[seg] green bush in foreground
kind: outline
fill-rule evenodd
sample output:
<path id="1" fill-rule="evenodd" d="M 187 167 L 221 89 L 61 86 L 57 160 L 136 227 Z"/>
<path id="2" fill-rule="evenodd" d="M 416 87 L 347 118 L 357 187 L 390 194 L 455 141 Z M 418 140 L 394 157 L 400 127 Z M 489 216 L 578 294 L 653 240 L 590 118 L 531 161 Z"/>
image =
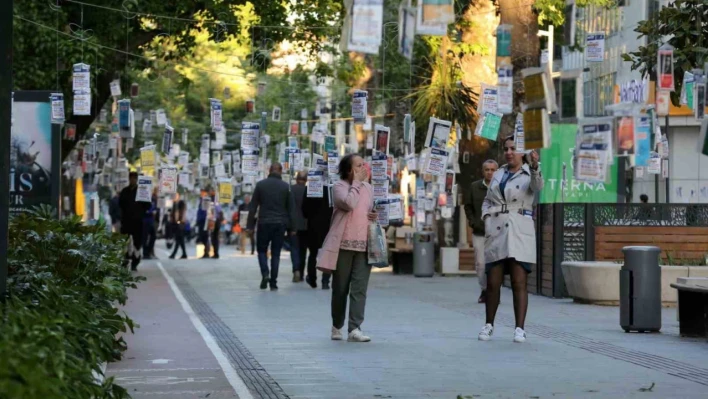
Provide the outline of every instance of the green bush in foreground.
<path id="1" fill-rule="evenodd" d="M 113 383 L 111 377 L 99 383 L 93 373 L 100 373 L 99 363 L 119 360 L 127 345 L 116 334 L 134 329 L 133 321 L 115 309 L 114 304 L 125 304 L 128 288 L 134 288 L 141 279 L 120 266 L 126 242 L 122 237 L 107 233 L 105 225 L 85 226 L 78 217 L 56 220 L 52 210 L 47 207 L 16 216 L 10 223 L 8 264 L 9 268 L 8 295 L 5 302 L 0 304 L 0 398 L 17 399 L 57 399 L 130 398 L 125 389 Z"/>

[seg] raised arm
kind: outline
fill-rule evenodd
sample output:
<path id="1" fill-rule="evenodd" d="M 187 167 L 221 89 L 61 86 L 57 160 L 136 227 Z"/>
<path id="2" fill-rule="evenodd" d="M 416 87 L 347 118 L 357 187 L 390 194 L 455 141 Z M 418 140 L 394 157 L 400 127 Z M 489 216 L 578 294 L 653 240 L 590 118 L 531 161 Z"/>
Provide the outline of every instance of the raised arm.
<path id="1" fill-rule="evenodd" d="M 535 170 L 531 168 L 529 169 L 531 174 L 530 177 L 530 181 L 529 188 L 531 192 L 536 193 L 540 191 L 544 186 L 544 182 L 540 168 L 538 166 Z"/>
<path id="2" fill-rule="evenodd" d="M 347 186 L 346 184 L 340 183 L 336 184 L 334 188 L 334 206 L 345 211 L 352 211 L 356 206 L 359 200 L 362 183 L 356 180 L 354 180 L 351 185 Z"/>

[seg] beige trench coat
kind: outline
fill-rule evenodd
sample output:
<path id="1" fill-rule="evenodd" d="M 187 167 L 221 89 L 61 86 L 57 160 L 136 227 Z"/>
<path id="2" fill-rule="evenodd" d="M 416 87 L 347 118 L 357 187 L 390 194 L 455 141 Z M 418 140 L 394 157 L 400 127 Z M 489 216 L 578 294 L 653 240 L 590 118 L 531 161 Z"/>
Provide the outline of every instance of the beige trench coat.
<path id="1" fill-rule="evenodd" d="M 532 170 L 525 164 L 514 175 L 510 177 L 506 184 L 503 197 L 500 188 L 500 183 L 505 173 L 508 169 L 508 165 L 502 166 L 493 176 L 485 199 L 482 206 L 482 216 L 485 220 L 485 262 L 490 263 L 509 258 L 514 258 L 520 262 L 536 263 L 536 246 L 535 227 L 532 215 L 535 194 L 541 190 L 544 184 L 540 170 Z"/>

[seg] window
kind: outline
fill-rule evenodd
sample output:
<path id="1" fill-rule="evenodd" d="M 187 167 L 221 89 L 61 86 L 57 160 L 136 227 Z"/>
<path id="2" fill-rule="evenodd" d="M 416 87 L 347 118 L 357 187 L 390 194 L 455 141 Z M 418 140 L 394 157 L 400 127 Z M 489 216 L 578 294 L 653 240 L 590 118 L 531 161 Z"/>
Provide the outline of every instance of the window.
<path id="1" fill-rule="evenodd" d="M 583 86 L 584 100 L 584 115 L 587 117 L 596 117 L 608 115 L 604 107 L 614 103 L 614 88 L 616 80 L 616 73 L 611 73 L 586 81 Z"/>

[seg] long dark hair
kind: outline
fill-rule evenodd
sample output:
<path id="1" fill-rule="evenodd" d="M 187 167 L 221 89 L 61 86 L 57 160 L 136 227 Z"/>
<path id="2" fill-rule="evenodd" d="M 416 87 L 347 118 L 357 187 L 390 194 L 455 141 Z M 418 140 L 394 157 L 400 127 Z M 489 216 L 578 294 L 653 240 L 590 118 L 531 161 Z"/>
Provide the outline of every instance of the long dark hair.
<path id="1" fill-rule="evenodd" d="M 339 174 L 341 180 L 348 180 L 349 176 L 352 172 L 353 166 L 352 167 L 354 157 L 360 156 L 357 154 L 348 154 L 342 158 L 339 164 Z"/>

